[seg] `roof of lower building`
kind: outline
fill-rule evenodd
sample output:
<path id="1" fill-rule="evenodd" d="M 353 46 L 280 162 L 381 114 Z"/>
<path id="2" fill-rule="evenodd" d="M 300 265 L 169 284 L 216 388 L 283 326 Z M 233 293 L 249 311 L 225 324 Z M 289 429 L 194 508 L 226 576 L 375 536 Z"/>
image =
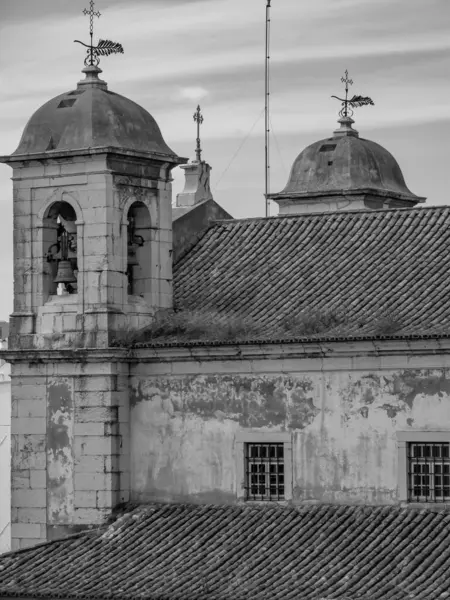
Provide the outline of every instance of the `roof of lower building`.
<path id="1" fill-rule="evenodd" d="M 450 303 L 448 269 L 450 254 L 450 206 L 341 212 L 221 221 L 214 223 L 191 249 L 174 264 L 174 297 L 177 308 L 205 314 L 204 322 L 215 317 L 234 319 L 229 328 L 230 340 L 281 341 L 310 339 L 371 339 L 381 337 L 423 337 L 448 335 L 450 331 Z M 164 327 L 160 336 L 139 340 L 145 344 L 189 343 L 189 335 L 164 335 Z M 215 328 L 207 340 L 194 328 L 190 339 L 212 342 Z"/>
<path id="2" fill-rule="evenodd" d="M 180 600 L 320 600 L 434 600 L 450 596 L 450 551 L 448 540 L 450 513 L 392 507 L 327 506 L 323 505 L 295 507 L 237 505 L 227 506 L 165 504 L 137 508 L 122 515 L 111 526 L 0 556 L 0 593 L 1 597 L 102 598 Z"/>

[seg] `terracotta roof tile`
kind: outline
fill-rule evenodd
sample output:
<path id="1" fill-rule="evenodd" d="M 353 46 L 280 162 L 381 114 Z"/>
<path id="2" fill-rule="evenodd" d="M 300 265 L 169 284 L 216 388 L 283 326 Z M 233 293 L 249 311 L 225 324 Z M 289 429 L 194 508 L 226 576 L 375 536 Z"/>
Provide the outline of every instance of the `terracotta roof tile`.
<path id="1" fill-rule="evenodd" d="M 314 337 L 373 337 L 380 334 L 375 323 L 385 309 L 397 315 L 401 322 L 400 335 L 435 335 L 450 331 L 450 279 L 447 274 L 450 255 L 450 206 L 436 207 L 344 212 L 223 221 L 217 222 L 208 230 L 193 248 L 174 265 L 174 292 L 176 305 L 189 309 L 213 310 L 226 314 L 237 314 L 251 319 L 270 337 L 284 339 L 290 336 L 280 326 L 282 319 L 312 308 L 327 312 L 344 308 L 349 318 L 336 329 L 324 331 Z"/>
<path id="2" fill-rule="evenodd" d="M 125 513 L 108 527 L 0 556 L 0 595 L 66 598 L 142 598 L 168 600 L 407 600 L 434 600 L 450 597 L 449 511 L 436 512 L 395 507 L 315 506 L 292 507 L 243 505 L 213 506 L 165 504 L 140 507 Z"/>

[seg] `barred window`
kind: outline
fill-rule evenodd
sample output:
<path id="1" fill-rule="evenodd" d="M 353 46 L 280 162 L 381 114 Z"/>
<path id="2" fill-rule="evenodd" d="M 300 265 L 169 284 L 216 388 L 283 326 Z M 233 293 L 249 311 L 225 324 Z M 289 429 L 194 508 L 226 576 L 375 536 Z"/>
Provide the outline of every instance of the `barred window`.
<path id="1" fill-rule="evenodd" d="M 429 443 L 415 442 L 410 442 L 408 445 L 408 500 L 414 502 L 443 502 L 450 501 L 450 443 L 446 442 Z"/>
<path id="2" fill-rule="evenodd" d="M 285 499 L 285 478 L 284 443 L 245 443 L 245 485 L 246 499 L 256 501 L 277 501 Z"/>

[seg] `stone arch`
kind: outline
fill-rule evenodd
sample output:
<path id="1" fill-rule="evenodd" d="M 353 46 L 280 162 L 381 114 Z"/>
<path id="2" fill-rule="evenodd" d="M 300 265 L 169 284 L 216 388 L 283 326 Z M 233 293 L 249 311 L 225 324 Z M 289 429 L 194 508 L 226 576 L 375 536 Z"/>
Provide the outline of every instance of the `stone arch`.
<path id="1" fill-rule="evenodd" d="M 127 251 L 127 265 L 128 295 L 139 296 L 151 302 L 152 261 L 151 253 L 152 231 L 150 211 L 148 204 L 144 201 L 135 199 L 134 202 L 127 203 L 127 209 L 123 214 L 126 233 Z"/>
<path id="2" fill-rule="evenodd" d="M 144 205 L 147 209 L 150 217 L 151 223 L 154 227 L 154 219 L 152 214 L 153 210 L 151 199 L 155 196 L 150 196 L 146 194 L 139 194 L 137 195 L 132 195 L 128 197 L 122 208 L 122 225 L 128 225 L 128 216 L 130 208 L 133 204 L 140 203 Z"/>
<path id="3" fill-rule="evenodd" d="M 77 224 L 83 224 L 83 215 L 81 207 L 75 194 L 58 188 L 52 194 L 38 212 L 36 226 L 38 227 L 42 226 L 43 220 L 48 213 L 49 208 L 54 204 L 58 202 L 64 202 L 70 205 L 73 209 L 77 216 Z"/>

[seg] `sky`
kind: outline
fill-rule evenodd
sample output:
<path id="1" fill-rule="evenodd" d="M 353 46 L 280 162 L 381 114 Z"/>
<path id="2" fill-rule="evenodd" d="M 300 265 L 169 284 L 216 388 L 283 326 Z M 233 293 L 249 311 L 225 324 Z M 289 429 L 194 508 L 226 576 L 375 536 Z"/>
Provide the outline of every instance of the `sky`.
<path id="1" fill-rule="evenodd" d="M 449 204 L 450 171 L 447 165 L 450 129 L 450 0 L 271 0 L 271 168 L 270 191 L 276 192 L 285 187 L 293 160 L 310 143 L 329 136 L 337 127 L 339 103 L 330 96 L 342 94 L 341 76 L 347 68 L 354 83 L 350 92 L 370 96 L 376 105 L 359 108 L 354 117 L 361 136 L 382 144 L 397 158 L 411 192 L 427 198 L 427 205 Z M 122 43 L 126 53 L 103 58 L 100 66 L 110 89 L 139 103 L 155 117 L 168 144 L 180 156 L 194 158 L 196 129 L 192 116 L 199 102 L 204 116 L 202 131 L 203 158 L 212 166 L 211 186 L 215 199 L 236 218 L 264 215 L 264 53 L 266 0 L 95 0 L 102 17 L 95 19 L 94 39 L 105 38 Z M 90 0 L 0 0 L 0 156 L 14 152 L 26 123 L 35 110 L 52 97 L 75 88 L 82 76 L 84 49 L 72 40 L 89 41 L 89 19 L 81 13 Z M 11 168 L 0 164 L 0 320 L 6 320 L 12 309 L 12 195 Z M 183 172 L 178 167 L 174 172 L 174 196 L 183 189 Z M 276 205 L 271 204 L 271 214 L 277 214 Z"/>

